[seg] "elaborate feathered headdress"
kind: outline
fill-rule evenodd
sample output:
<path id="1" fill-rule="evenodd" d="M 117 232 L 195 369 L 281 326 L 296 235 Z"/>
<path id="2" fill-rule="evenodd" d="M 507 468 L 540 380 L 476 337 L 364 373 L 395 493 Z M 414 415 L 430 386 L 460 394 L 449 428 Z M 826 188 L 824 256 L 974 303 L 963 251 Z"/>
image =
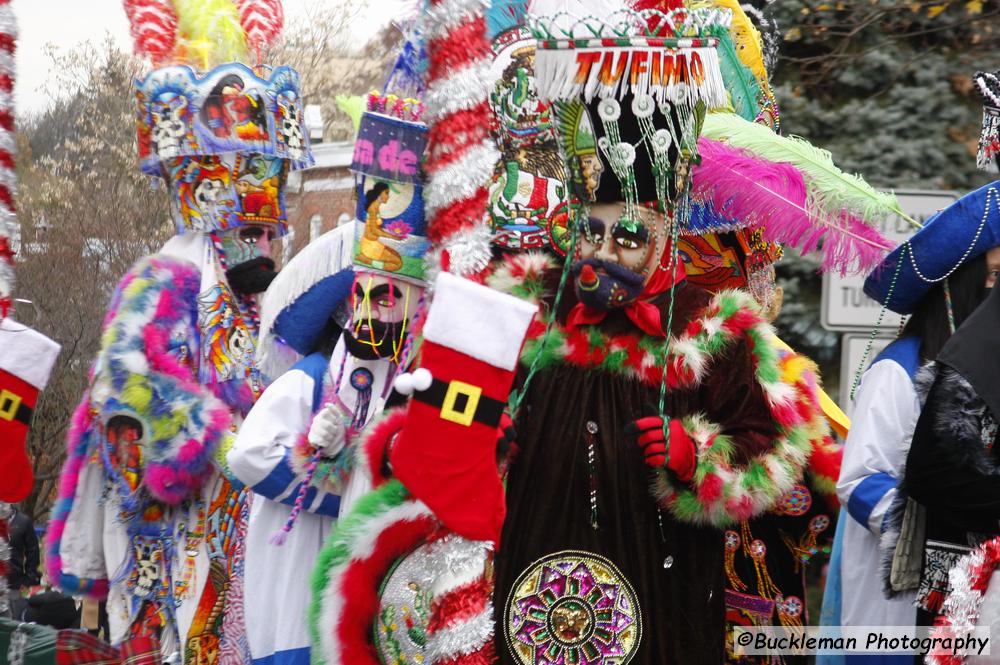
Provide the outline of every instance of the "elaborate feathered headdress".
<path id="1" fill-rule="evenodd" d="M 260 63 L 261 53 L 279 35 L 284 18 L 280 0 L 124 0 L 137 53 L 149 57 L 157 68 L 137 83 L 137 124 L 140 161 L 144 172 L 164 178 L 170 188 L 172 209 L 177 230 L 213 231 L 238 226 L 246 222 L 273 224 L 279 236 L 286 230 L 283 190 L 288 169 L 307 168 L 312 162 L 297 72 L 287 67 L 268 68 Z"/>

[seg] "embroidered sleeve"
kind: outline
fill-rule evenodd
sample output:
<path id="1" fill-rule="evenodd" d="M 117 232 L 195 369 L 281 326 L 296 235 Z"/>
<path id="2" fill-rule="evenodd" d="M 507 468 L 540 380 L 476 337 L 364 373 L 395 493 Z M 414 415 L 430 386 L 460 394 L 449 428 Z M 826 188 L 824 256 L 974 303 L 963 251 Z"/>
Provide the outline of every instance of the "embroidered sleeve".
<path id="1" fill-rule="evenodd" d="M 696 447 L 697 467 L 690 483 L 682 483 L 665 471 L 657 471 L 653 493 L 679 520 L 722 527 L 752 517 L 770 509 L 782 495 L 800 481 L 814 442 L 828 433 L 818 402 L 815 373 L 803 366 L 797 375 L 783 368 L 779 352 L 769 341 L 773 333 L 749 305 L 749 296 L 735 292 L 725 292 L 716 297 L 705 316 L 693 322 L 686 335 L 677 341 L 668 377 L 680 387 L 696 387 L 700 409 L 681 417 L 684 430 Z"/>

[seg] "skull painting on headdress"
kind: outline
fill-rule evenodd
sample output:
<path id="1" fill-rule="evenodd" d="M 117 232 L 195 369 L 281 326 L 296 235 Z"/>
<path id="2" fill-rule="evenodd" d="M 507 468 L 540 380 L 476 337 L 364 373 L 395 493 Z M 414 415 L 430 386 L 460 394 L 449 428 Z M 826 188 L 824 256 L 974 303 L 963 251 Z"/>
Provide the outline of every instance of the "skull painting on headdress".
<path id="1" fill-rule="evenodd" d="M 184 144 L 190 125 L 190 103 L 186 96 L 170 90 L 166 90 L 155 98 L 151 105 L 151 121 L 152 129 L 151 133 L 152 151 L 162 159 L 170 158 L 182 154 Z"/>
<path id="2" fill-rule="evenodd" d="M 133 593 L 137 597 L 149 600 L 155 599 L 161 582 L 162 574 L 161 566 L 163 558 L 161 544 L 157 539 L 137 537 L 134 541 L 133 547 L 134 559 L 134 567 L 130 581 Z"/>
<path id="3" fill-rule="evenodd" d="M 251 335 L 228 289 L 223 284 L 216 284 L 205 291 L 198 297 L 199 325 L 204 339 L 201 362 L 203 370 L 216 381 L 223 382 L 241 377 L 253 363 L 255 348 Z"/>
<path id="4" fill-rule="evenodd" d="M 297 161 L 304 157 L 305 143 L 301 119 L 302 108 L 300 99 L 292 93 L 286 91 L 281 93 L 277 97 L 277 116 L 278 132 L 287 150 L 287 158 Z"/>

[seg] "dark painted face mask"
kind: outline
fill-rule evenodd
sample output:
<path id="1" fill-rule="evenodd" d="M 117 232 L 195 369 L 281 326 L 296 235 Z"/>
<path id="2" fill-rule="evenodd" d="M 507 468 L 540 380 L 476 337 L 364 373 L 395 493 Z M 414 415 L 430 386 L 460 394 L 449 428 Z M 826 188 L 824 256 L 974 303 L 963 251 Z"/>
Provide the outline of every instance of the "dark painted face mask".
<path id="1" fill-rule="evenodd" d="M 264 293 L 277 275 L 274 261 L 267 257 L 259 256 L 253 259 L 233 266 L 226 271 L 226 277 L 229 285 L 234 291 L 243 295 L 250 295 Z"/>

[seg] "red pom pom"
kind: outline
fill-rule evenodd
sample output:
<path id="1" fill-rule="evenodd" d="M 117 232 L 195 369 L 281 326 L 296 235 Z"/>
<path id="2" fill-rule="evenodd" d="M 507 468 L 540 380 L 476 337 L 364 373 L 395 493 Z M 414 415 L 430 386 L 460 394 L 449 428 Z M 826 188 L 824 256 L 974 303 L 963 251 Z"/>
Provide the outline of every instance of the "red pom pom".
<path id="1" fill-rule="evenodd" d="M 137 53 L 148 55 L 156 62 L 162 61 L 172 54 L 176 43 L 177 25 L 177 18 L 171 0 L 124 0 L 124 7 L 130 23 L 131 31 Z"/>
<path id="2" fill-rule="evenodd" d="M 239 0 L 238 5 L 241 25 L 246 33 L 248 41 L 253 47 L 259 49 L 273 42 L 280 33 L 283 26 L 284 17 L 282 4 L 280 0 Z"/>

